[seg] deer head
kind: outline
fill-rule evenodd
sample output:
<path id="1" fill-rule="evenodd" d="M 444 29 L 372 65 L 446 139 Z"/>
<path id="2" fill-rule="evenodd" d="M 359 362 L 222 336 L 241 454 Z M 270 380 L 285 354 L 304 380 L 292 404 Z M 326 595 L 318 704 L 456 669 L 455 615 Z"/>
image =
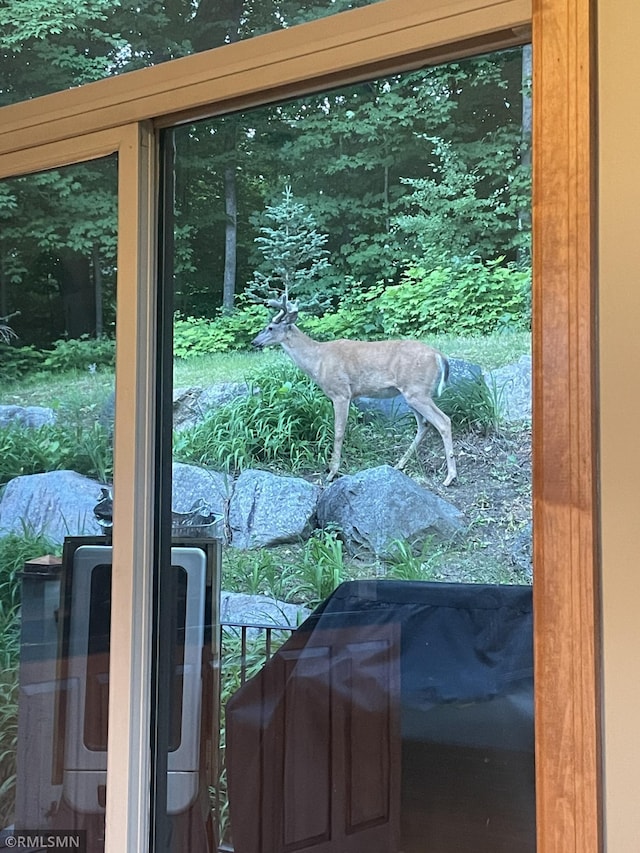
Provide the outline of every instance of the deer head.
<path id="1" fill-rule="evenodd" d="M 267 300 L 266 304 L 270 307 L 276 309 L 277 312 L 269 323 L 256 337 L 250 344 L 254 347 L 260 349 L 266 346 L 281 344 L 285 339 L 292 326 L 294 326 L 298 317 L 298 304 L 289 301 L 286 291 L 282 296 L 280 300 Z"/>

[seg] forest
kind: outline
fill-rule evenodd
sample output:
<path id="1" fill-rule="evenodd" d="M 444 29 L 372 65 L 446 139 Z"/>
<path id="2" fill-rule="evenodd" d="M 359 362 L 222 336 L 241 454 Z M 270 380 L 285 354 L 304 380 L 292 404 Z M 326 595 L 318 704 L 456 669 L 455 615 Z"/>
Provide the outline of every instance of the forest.
<path id="1" fill-rule="evenodd" d="M 523 48 L 412 71 L 166 130 L 166 141 L 174 153 L 175 190 L 170 211 L 173 237 L 172 284 L 177 354 L 244 346 L 260 323 L 253 304 L 285 289 L 305 304 L 316 334 L 374 337 L 442 332 L 485 333 L 506 325 L 527 328 L 530 318 L 530 50 Z M 117 275 L 117 161 L 115 157 L 0 183 L 0 318 L 5 318 L 18 337 L 1 344 L 3 372 L 55 348 L 57 341 L 114 337 Z M 366 3 L 253 3 L 239 0 L 114 3 L 97 0 L 22 0 L 18 19 L 12 2 L 0 2 L 0 104 L 7 104 L 261 34 Z"/>

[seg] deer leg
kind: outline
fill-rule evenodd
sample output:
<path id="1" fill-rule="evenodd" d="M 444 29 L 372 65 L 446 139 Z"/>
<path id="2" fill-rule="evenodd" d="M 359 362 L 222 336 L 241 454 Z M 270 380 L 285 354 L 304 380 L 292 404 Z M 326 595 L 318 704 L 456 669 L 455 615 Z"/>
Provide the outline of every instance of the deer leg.
<path id="1" fill-rule="evenodd" d="M 407 462 L 416 451 L 419 445 L 423 439 L 426 433 L 426 422 L 423 416 L 421 415 L 415 409 L 412 410 L 416 420 L 417 426 L 417 432 L 410 446 L 403 455 L 396 465 L 395 468 L 399 470 L 403 470 Z"/>
<path id="2" fill-rule="evenodd" d="M 329 482 L 336 477 L 340 465 L 342 444 L 344 439 L 349 408 L 350 400 L 341 398 L 333 400 L 334 412 L 334 443 L 333 450 L 329 466 L 329 473 L 327 479 Z"/>
<path id="3" fill-rule="evenodd" d="M 415 452 L 426 432 L 425 422 L 431 423 L 439 433 L 443 442 L 447 466 L 447 476 L 443 485 L 448 485 L 457 477 L 457 471 L 453 448 L 450 418 L 436 406 L 431 398 L 405 397 L 407 403 L 414 411 L 418 425 L 418 432 L 408 451 L 404 454 L 397 467 L 401 468 L 413 452 Z"/>

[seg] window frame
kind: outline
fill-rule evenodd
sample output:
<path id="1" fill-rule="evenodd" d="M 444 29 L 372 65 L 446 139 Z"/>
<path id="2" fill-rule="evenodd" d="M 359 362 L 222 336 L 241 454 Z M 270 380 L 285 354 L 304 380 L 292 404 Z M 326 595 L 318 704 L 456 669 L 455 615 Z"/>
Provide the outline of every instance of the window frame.
<path id="1" fill-rule="evenodd" d="M 424 0 L 389 0 L 325 19 L 0 110 L 0 178 L 30 173 L 119 152 L 118 303 L 117 344 L 116 391 L 115 474 L 116 481 L 112 647 L 111 685 L 122 701 L 110 704 L 109 786 L 118 796 L 107 796 L 107 853 L 147 849 L 149 835 L 151 618 L 152 598 L 155 390 L 157 128 L 324 88 L 528 41 L 532 27 L 534 62 L 533 226 L 534 233 L 533 348 L 534 567 L 538 853 L 595 853 L 602 848 L 599 695 L 599 567 L 596 433 L 595 236 L 595 23 L 591 0 L 533 0 L 533 11 L 528 0 L 438 0 L 426 10 Z"/>

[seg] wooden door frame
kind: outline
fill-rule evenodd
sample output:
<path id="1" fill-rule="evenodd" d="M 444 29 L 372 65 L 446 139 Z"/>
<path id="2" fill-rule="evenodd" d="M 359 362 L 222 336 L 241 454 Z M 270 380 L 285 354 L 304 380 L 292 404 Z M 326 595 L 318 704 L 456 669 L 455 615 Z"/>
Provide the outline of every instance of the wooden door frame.
<path id="1" fill-rule="evenodd" d="M 602 815 L 600 721 L 600 640 L 599 525 L 596 408 L 596 310 L 595 221 L 596 133 L 595 4 L 588 0 L 533 0 L 534 127 L 533 138 L 533 225 L 534 499 L 534 580 L 538 853 L 594 853 L 602 849 Z"/>

